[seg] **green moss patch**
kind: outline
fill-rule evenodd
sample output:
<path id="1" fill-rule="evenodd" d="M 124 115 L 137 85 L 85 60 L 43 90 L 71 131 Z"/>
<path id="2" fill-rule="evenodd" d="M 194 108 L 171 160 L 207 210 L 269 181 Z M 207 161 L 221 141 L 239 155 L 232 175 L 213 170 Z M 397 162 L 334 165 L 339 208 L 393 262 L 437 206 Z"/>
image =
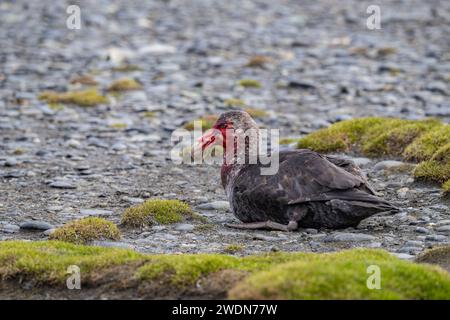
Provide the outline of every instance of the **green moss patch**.
<path id="1" fill-rule="evenodd" d="M 400 260 L 381 250 L 360 249 L 330 254 L 312 255 L 305 259 L 275 266 L 267 271 L 253 274 L 233 288 L 228 295 L 233 299 L 450 299 L 450 275 L 442 269 L 429 266 L 424 266 Z M 368 279 L 374 271 L 367 271 L 371 265 L 379 268 L 381 280 L 379 289 L 369 289 L 367 285 Z"/>
<path id="2" fill-rule="evenodd" d="M 218 116 L 214 115 L 208 115 L 203 117 L 189 122 L 184 125 L 184 128 L 190 131 L 194 130 L 195 128 L 195 121 L 200 122 L 201 128 L 204 131 L 212 128 L 213 124 L 214 125 L 218 118 Z"/>
<path id="3" fill-rule="evenodd" d="M 50 104 L 56 104 L 60 103 L 65 104 L 73 104 L 86 107 L 91 106 L 108 103 L 108 99 L 104 96 L 100 94 L 97 90 L 93 89 L 87 89 L 89 90 L 73 91 L 60 93 L 56 92 L 49 91 L 43 92 L 39 95 L 39 99 L 44 101 Z"/>
<path id="4" fill-rule="evenodd" d="M 62 227 L 58 228 L 50 235 L 50 239 L 81 244 L 96 240 L 118 240 L 122 237 L 116 225 L 111 222 L 101 218 L 89 217 L 70 222 Z"/>
<path id="5" fill-rule="evenodd" d="M 450 179 L 448 180 L 442 185 L 443 193 L 446 196 L 450 196 Z"/>
<path id="6" fill-rule="evenodd" d="M 120 79 L 115 81 L 109 86 L 108 91 L 113 91 L 118 92 L 123 91 L 134 90 L 138 90 L 142 88 L 142 85 L 138 82 L 136 80 L 132 79 L 124 78 L 126 79 Z"/>
<path id="7" fill-rule="evenodd" d="M 192 217 L 195 215 L 189 205 L 181 201 L 177 200 L 150 199 L 139 205 L 126 209 L 122 217 L 122 224 L 134 227 L 142 227 L 151 225 L 155 223 L 166 224 L 174 223 L 182 221 L 184 216 Z"/>
<path id="8" fill-rule="evenodd" d="M 67 268 L 72 265 L 80 266 L 80 272 L 84 279 L 90 278 L 93 274 L 113 266 L 122 265 L 144 260 L 144 256 L 136 252 L 129 250 L 76 245 L 70 243 L 58 241 L 39 241 L 35 242 L 21 241 L 2 241 L 0 244 L 0 279 L 17 278 L 30 278 L 38 282 L 42 282 L 48 284 L 58 284 L 65 286 L 67 275 Z"/>
<path id="9" fill-rule="evenodd" d="M 450 142 L 450 125 L 441 125 L 435 127 L 431 130 L 422 135 L 415 140 L 405 149 L 404 156 L 409 160 L 422 161 L 431 159 L 431 158 L 437 150 Z"/>
<path id="10" fill-rule="evenodd" d="M 15 279 L 25 279 L 39 285 L 48 285 L 67 291 L 66 285 L 68 266 L 75 265 L 80 268 L 83 288 L 103 287 L 102 295 L 110 294 L 112 289 L 119 290 L 130 288 L 142 295 L 156 298 L 160 296 L 162 291 L 169 291 L 180 297 L 189 297 L 189 290 L 195 290 L 197 282 L 219 277 L 219 284 L 227 283 L 230 298 L 259 299 L 263 298 L 292 299 L 450 299 L 450 275 L 439 267 L 399 260 L 385 251 L 370 249 L 356 249 L 333 253 L 318 254 L 314 253 L 275 253 L 237 257 L 220 254 L 153 255 L 141 254 L 131 250 L 79 245 L 57 241 L 1 241 L 0 246 L 0 281 Z M 366 284 L 370 274 L 367 268 L 372 265 L 379 266 L 381 274 L 381 289 L 368 289 Z M 116 277 L 112 279 L 111 269 Z M 207 298 L 209 292 L 202 292 Z"/>
<path id="11" fill-rule="evenodd" d="M 333 152 L 337 151 L 346 152 L 351 151 L 374 157 L 401 157 L 408 160 L 422 161 L 414 171 L 415 178 L 439 182 L 442 183 L 450 179 L 450 162 L 448 157 L 450 146 L 450 126 L 433 119 L 423 120 L 406 120 L 387 118 L 360 118 L 339 122 L 327 128 L 316 131 L 299 140 L 297 147 L 302 148 L 308 148 L 320 152 Z"/>
<path id="12" fill-rule="evenodd" d="M 78 76 L 71 79 L 70 83 L 73 84 L 79 84 L 87 86 L 94 86 L 98 85 L 98 83 L 95 79 L 95 78 L 89 75 L 80 75 L 82 76 Z"/>
<path id="13" fill-rule="evenodd" d="M 243 79 L 239 81 L 238 84 L 239 85 L 246 88 L 258 88 L 262 87 L 261 83 L 259 81 L 252 79 Z"/>

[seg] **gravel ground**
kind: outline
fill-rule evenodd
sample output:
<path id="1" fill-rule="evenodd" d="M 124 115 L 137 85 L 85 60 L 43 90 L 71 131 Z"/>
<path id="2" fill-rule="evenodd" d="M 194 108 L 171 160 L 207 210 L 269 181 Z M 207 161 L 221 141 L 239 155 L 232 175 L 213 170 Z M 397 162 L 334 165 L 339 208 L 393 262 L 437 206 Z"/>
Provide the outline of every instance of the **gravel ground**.
<path id="1" fill-rule="evenodd" d="M 168 226 L 154 226 L 145 230 L 123 230 L 123 240 L 118 243 L 100 242 L 96 245 L 133 247 L 142 252 L 162 253 L 189 252 L 223 252 L 229 244 L 243 245 L 240 254 L 281 250 L 322 252 L 357 246 L 384 248 L 408 259 L 426 248 L 450 242 L 450 212 L 448 203 L 440 197 L 439 186 L 416 184 L 401 164 L 383 159 L 357 158 L 376 190 L 403 208 L 399 214 L 370 217 L 357 228 L 336 231 L 307 229 L 292 233 L 261 231 L 238 231 L 224 227 L 224 223 L 235 221 L 226 203 L 219 179 L 219 167 L 203 165 L 176 165 L 170 160 L 171 132 L 191 120 L 207 114 L 217 114 L 228 109 L 223 102 L 229 98 L 240 98 L 253 107 L 267 110 L 269 115 L 257 121 L 266 127 L 279 128 L 283 136 L 297 137 L 339 121 L 362 116 L 392 116 L 411 119 L 433 116 L 449 122 L 450 41 L 450 1 L 380 1 L 382 30 L 367 30 L 366 23 L 368 2 L 355 0 L 338 3 L 331 0 L 297 1 L 290 0 L 228 1 L 199 0 L 191 1 L 75 1 L 81 8 L 82 30 L 66 29 L 66 7 L 74 1 L 1 1 L 0 9 L 0 239 L 47 239 L 45 230 L 83 216 L 100 216 L 118 223 L 125 208 L 152 197 L 186 200 L 200 214 L 207 218 L 207 222 L 190 221 Z M 72 106 L 53 108 L 36 98 L 40 92 L 47 90 L 67 91 L 79 88 L 69 80 L 87 73 L 93 74 L 102 89 L 122 77 L 136 78 L 143 85 L 143 89 L 109 97 L 112 103 L 91 108 Z M 270 56 L 272 60 L 261 68 L 246 67 L 247 60 L 256 55 Z M 236 83 L 247 78 L 260 81 L 262 88 L 243 88 Z M 125 73 L 113 70 L 126 63 L 138 66 L 139 70 Z M 149 110 L 155 117 L 146 117 Z"/>

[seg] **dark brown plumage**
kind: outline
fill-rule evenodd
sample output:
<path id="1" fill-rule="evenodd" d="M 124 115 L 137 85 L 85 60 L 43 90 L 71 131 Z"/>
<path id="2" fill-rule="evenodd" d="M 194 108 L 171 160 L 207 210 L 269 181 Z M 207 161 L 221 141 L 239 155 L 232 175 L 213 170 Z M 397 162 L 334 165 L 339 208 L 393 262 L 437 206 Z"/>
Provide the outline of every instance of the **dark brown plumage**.
<path id="1" fill-rule="evenodd" d="M 245 224 L 230 226 L 247 229 L 262 228 L 285 230 L 293 230 L 299 227 L 324 228 L 343 228 L 357 225 L 360 221 L 376 213 L 387 211 L 394 211 L 398 209 L 387 201 L 377 196 L 364 177 L 359 169 L 352 161 L 336 157 L 324 156 L 307 149 L 279 152 L 279 171 L 273 175 L 261 175 L 262 164 L 224 164 L 222 168 L 222 183 L 225 189 L 235 216 Z M 254 128 L 256 124 L 247 113 L 240 111 L 222 114 L 214 128 L 225 134 L 224 128 L 244 129 Z M 227 148 L 224 142 L 225 152 Z"/>

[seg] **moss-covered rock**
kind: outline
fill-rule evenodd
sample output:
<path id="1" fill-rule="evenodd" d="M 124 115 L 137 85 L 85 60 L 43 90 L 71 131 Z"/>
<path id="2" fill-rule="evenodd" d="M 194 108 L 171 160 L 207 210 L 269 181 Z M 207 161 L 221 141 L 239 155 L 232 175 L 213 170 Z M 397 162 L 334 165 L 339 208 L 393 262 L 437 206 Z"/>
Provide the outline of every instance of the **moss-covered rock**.
<path id="1" fill-rule="evenodd" d="M 59 288 L 66 292 L 67 267 L 77 265 L 81 271 L 83 288 L 103 288 L 102 295 L 108 294 L 112 291 L 129 289 L 142 295 L 155 298 L 168 291 L 173 292 L 175 297 L 189 297 L 189 292 L 197 287 L 196 284 L 212 277 L 220 278 L 220 283 L 227 283 L 230 298 L 324 299 L 450 299 L 450 275 L 439 267 L 418 264 L 400 260 L 383 250 L 365 249 L 348 250 L 338 253 L 274 253 L 241 257 L 217 254 L 147 255 L 124 249 L 78 245 L 57 241 L 1 241 L 0 246 L 0 286 L 5 281 L 21 279 L 42 286 L 44 292 L 49 289 L 44 285 L 51 285 L 53 290 Z M 368 289 L 366 284 L 370 274 L 367 268 L 372 265 L 379 266 L 381 274 L 381 289 Z M 19 289 L 20 284 L 16 280 L 16 284 Z M 207 297 L 209 292 L 202 292 Z"/>
<path id="2" fill-rule="evenodd" d="M 178 200 L 150 199 L 141 204 L 126 209 L 122 217 L 122 224 L 125 225 L 135 227 L 142 227 L 151 225 L 155 223 L 166 224 L 174 223 L 182 221 L 184 216 L 193 218 L 194 214 L 192 210 L 188 204 Z"/>
<path id="3" fill-rule="evenodd" d="M 56 104 L 60 103 L 65 104 L 73 104 L 86 107 L 91 106 L 108 103 L 108 99 L 104 96 L 100 94 L 97 90 L 93 89 L 88 89 L 86 90 L 65 92 L 61 93 L 50 91 L 43 92 L 39 95 L 39 99 L 44 101 L 50 104 Z"/>
<path id="4" fill-rule="evenodd" d="M 95 78 L 89 75 L 80 75 L 82 76 L 78 76 L 71 79 L 70 83 L 73 84 L 79 84 L 87 86 L 94 86 L 98 85 L 98 83 L 95 79 Z"/>
<path id="5" fill-rule="evenodd" d="M 111 222 L 101 218 L 89 217 L 70 222 L 63 226 L 57 229 L 50 235 L 50 239 L 80 244 L 88 243 L 88 242 L 96 240 L 119 240 L 121 236 L 120 232 L 116 225 Z"/>
<path id="6" fill-rule="evenodd" d="M 208 115 L 201 118 L 193 120 L 189 122 L 184 125 L 184 128 L 190 131 L 194 130 L 195 128 L 195 122 L 199 122 L 201 126 L 201 129 L 204 131 L 212 128 L 213 124 L 214 125 L 218 118 L 218 116 L 214 115 Z"/>
<path id="7" fill-rule="evenodd" d="M 133 79 L 123 78 L 125 79 L 120 79 L 115 81 L 108 87 L 108 91 L 112 91 L 116 92 L 132 90 L 138 90 L 142 88 L 142 86 L 140 83 Z"/>
<path id="8" fill-rule="evenodd" d="M 442 186 L 444 196 L 450 196 L 450 179 L 446 181 Z"/>
<path id="9" fill-rule="evenodd" d="M 311 255 L 304 259 L 276 266 L 264 272 L 257 273 L 247 278 L 230 291 L 229 297 L 233 299 L 450 299 L 450 275 L 442 269 L 429 266 L 423 266 L 400 260 L 381 250 L 358 249 L 350 251 L 343 251 L 339 253 L 315 255 Z M 380 289 L 369 289 L 367 283 L 372 271 L 368 271 L 368 267 L 372 265 L 379 268 L 381 280 Z"/>
<path id="10" fill-rule="evenodd" d="M 260 88 L 262 86 L 260 82 L 254 79 L 243 79 L 239 81 L 238 84 L 239 85 L 246 88 Z"/>
<path id="11" fill-rule="evenodd" d="M 386 156 L 397 157 L 402 157 L 406 160 L 422 161 L 414 171 L 415 178 L 443 183 L 450 178 L 450 162 L 448 157 L 450 146 L 450 126 L 433 119 L 421 120 L 406 120 L 386 118 L 360 118 L 339 122 L 327 128 L 316 131 L 299 140 L 297 146 L 301 148 L 308 148 L 320 152 L 333 152 L 337 151 L 361 153 L 368 156 L 382 157 Z"/>

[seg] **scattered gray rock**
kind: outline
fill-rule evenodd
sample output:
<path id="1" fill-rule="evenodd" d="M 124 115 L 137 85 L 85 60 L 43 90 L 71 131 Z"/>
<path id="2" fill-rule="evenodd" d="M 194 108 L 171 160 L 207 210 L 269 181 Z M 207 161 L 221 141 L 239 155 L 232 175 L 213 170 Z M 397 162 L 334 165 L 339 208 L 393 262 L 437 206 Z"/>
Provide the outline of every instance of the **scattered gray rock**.
<path id="1" fill-rule="evenodd" d="M 107 241 L 94 241 L 90 243 L 95 246 L 108 247 L 120 248 L 125 249 L 130 249 L 134 250 L 135 248 L 136 247 L 131 244 L 123 242 Z"/>
<path id="2" fill-rule="evenodd" d="M 66 181 L 54 181 L 49 184 L 50 187 L 60 189 L 76 189 L 77 187 L 76 185 L 70 182 Z"/>
<path id="3" fill-rule="evenodd" d="M 392 169 L 402 167 L 406 164 L 405 163 L 400 161 L 390 160 L 386 160 L 377 163 L 374 168 L 374 170 L 381 170 Z"/>
<path id="4" fill-rule="evenodd" d="M 0 227 L 0 231 L 7 233 L 15 233 L 19 231 L 20 229 L 21 228 L 17 225 L 11 224 L 5 224 Z"/>
<path id="5" fill-rule="evenodd" d="M 35 230 L 43 230 L 43 231 L 54 228 L 54 225 L 51 224 L 47 222 L 43 221 L 28 220 L 20 224 L 20 228 L 22 229 Z"/>

